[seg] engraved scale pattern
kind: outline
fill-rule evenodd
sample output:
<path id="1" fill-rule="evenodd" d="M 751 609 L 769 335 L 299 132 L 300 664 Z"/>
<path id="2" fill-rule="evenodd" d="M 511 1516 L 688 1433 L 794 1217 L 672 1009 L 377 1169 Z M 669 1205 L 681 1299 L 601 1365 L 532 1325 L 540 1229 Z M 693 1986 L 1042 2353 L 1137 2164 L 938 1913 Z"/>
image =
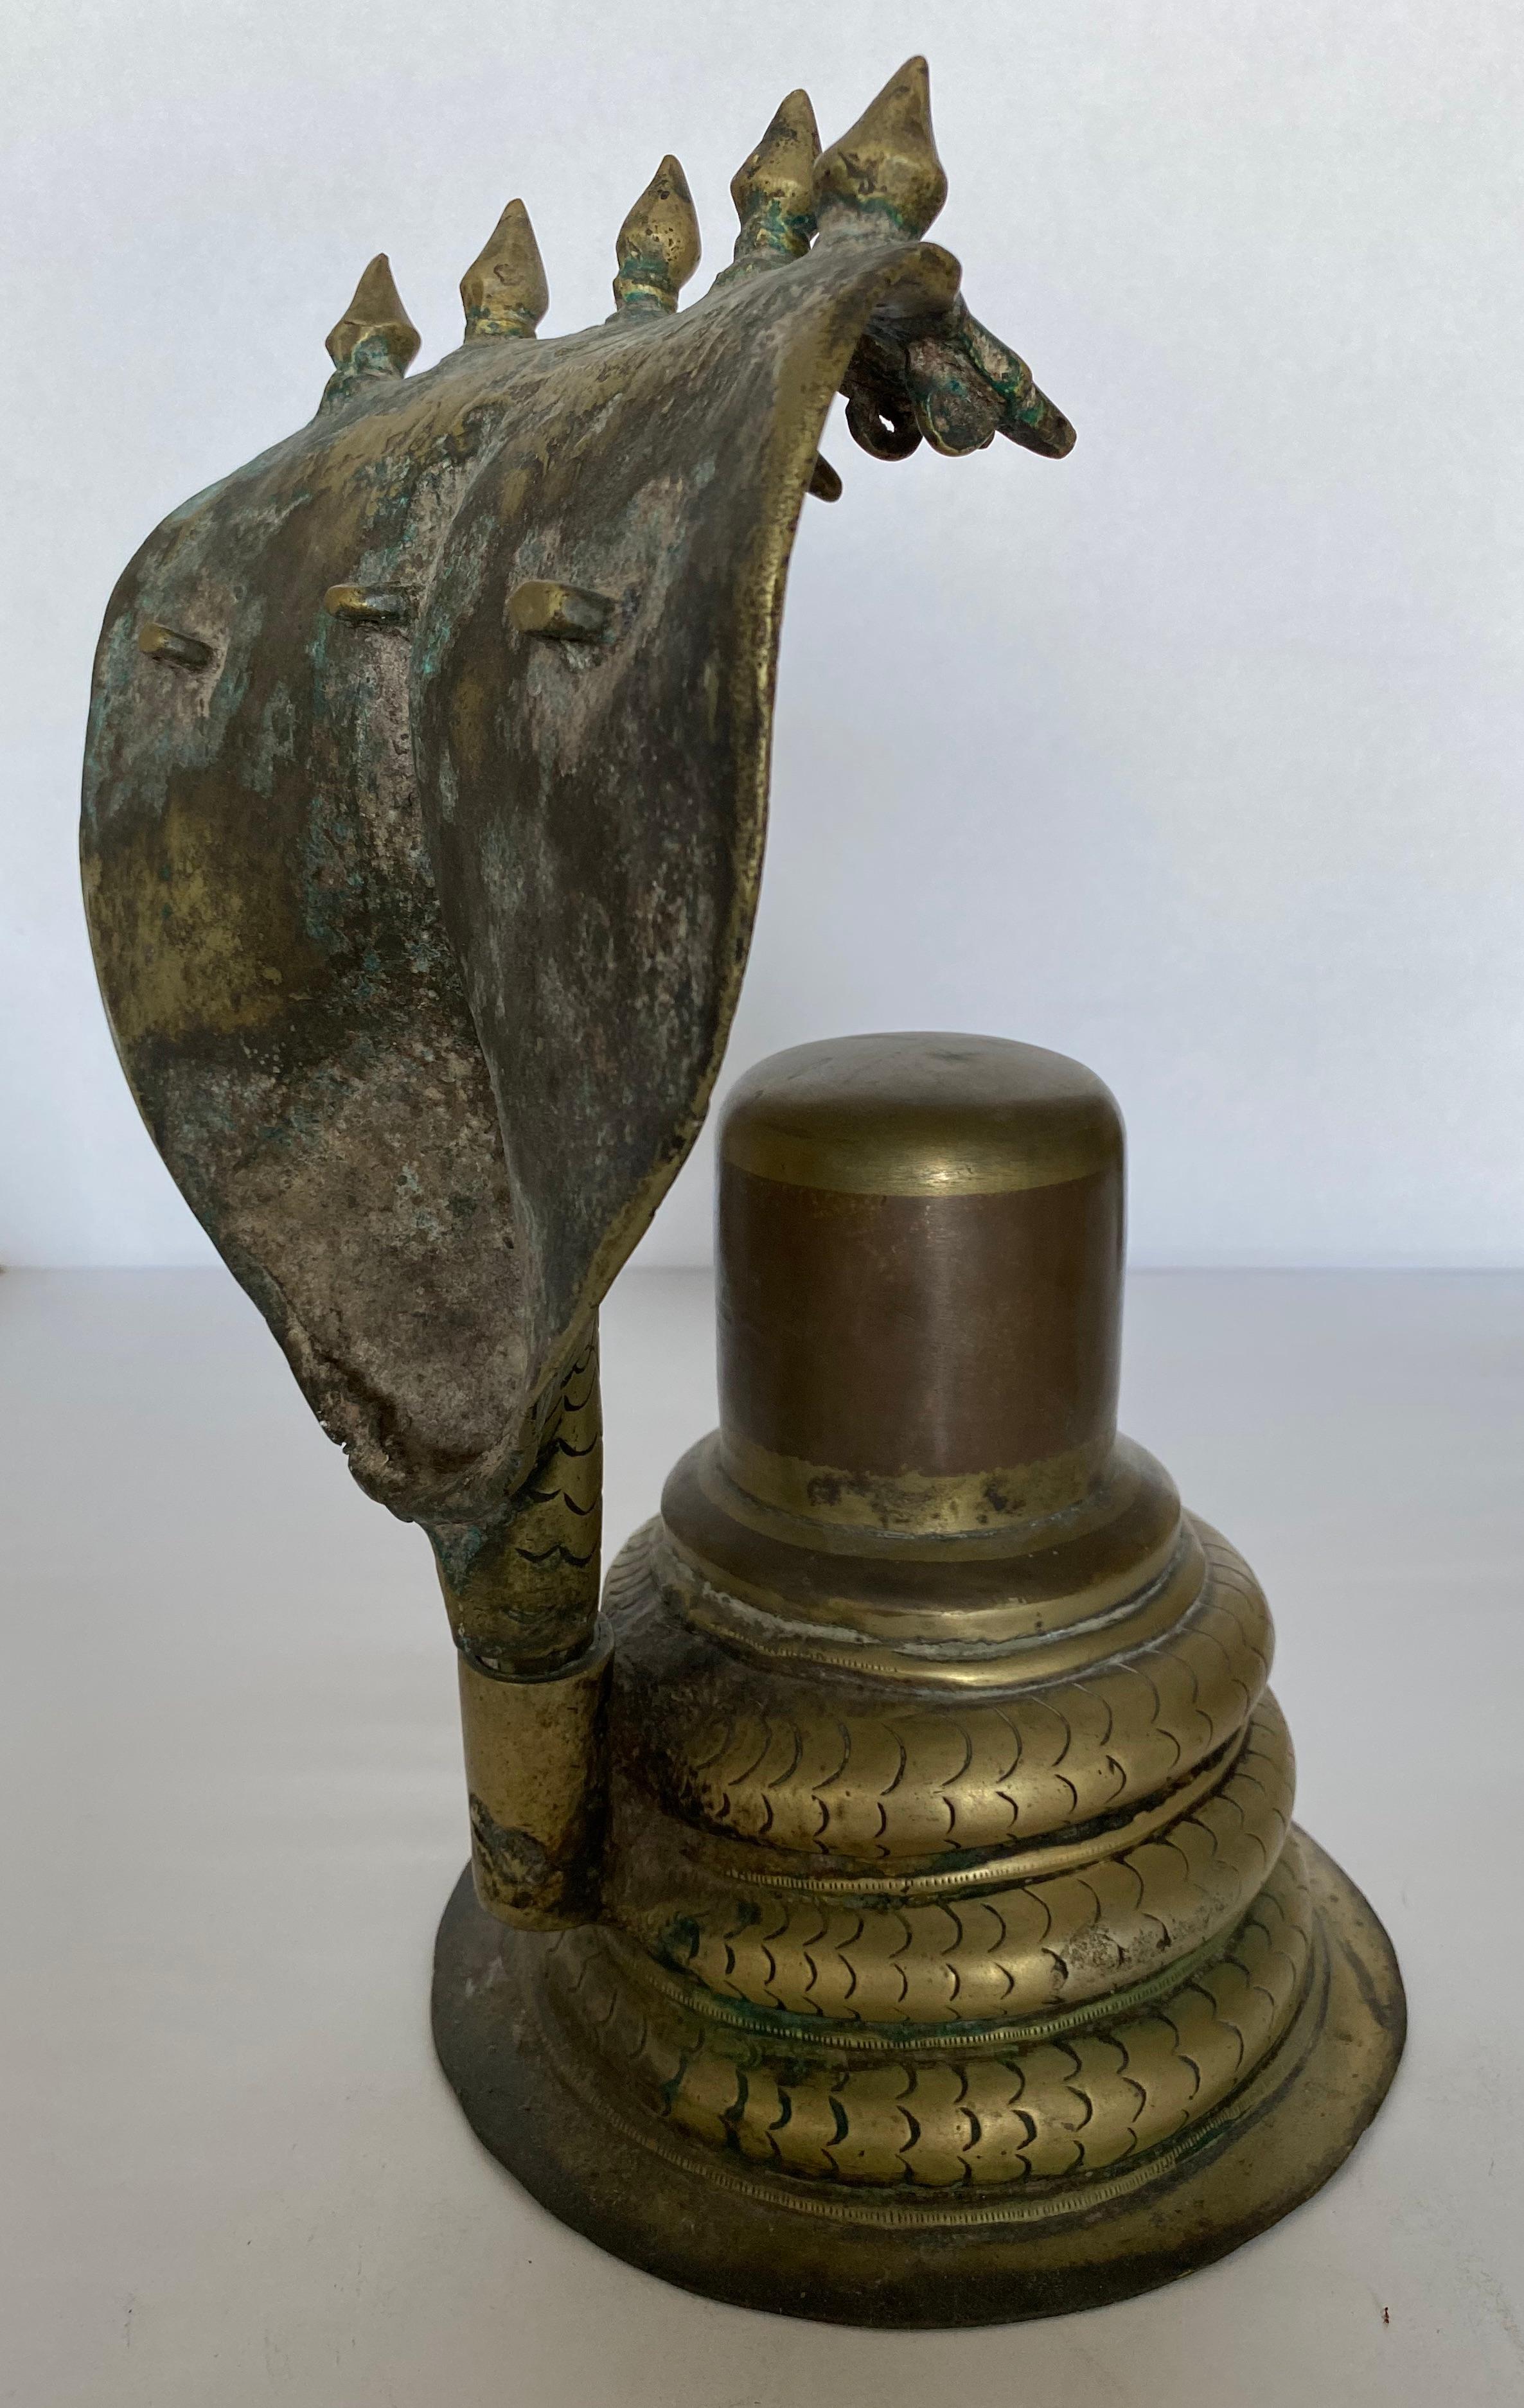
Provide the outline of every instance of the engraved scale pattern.
<path id="1" fill-rule="evenodd" d="M 516 1498 L 524 1535 L 515 1541 L 513 1553 L 533 1573 L 562 1567 L 581 1570 L 596 1565 L 599 1550 L 602 1443 L 597 1345 L 596 1332 L 570 1365 L 557 1407 L 530 1477 Z"/>
<path id="2" fill-rule="evenodd" d="M 1310 1972 L 1311 1923 L 1300 1853 L 1293 1840 L 1271 1877 L 1209 1962 L 1186 1969 L 1177 1988 L 1138 2009 L 1119 1999 L 1115 2018 L 1028 2044 L 906 2041 L 868 2063 L 789 2029 L 729 2027 L 640 1982 L 597 1930 L 564 1934 L 547 1962 L 555 2007 L 593 2045 L 619 2096 L 638 2095 L 651 2116 L 694 2142 L 799 2179 L 848 2185 L 985 2187 L 1102 2172 L 1158 2147 L 1216 2108 L 1267 2057 L 1292 2021 Z"/>
<path id="3" fill-rule="evenodd" d="M 605 1592 L 625 1684 L 622 1702 L 644 1742 L 620 1816 L 628 1842 L 608 1906 L 617 1930 L 568 1934 L 550 1962 L 547 1998 L 576 2035 L 567 2061 L 602 2065 L 611 2100 L 640 2101 L 644 2138 L 803 2195 L 1014 2199 L 1024 2186 L 1123 2179 L 1151 2152 L 1185 2149 L 1265 2070 L 1309 1991 L 1315 1951 L 1300 1850 L 1290 1833 L 1295 1766 L 1284 1719 L 1267 1685 L 1273 1634 L 1262 1591 L 1229 1543 L 1201 1525 L 1202 1585 L 1166 1631 L 1081 1671 L 1020 1680 L 1010 1656 L 977 1689 L 938 1688 L 744 1659 L 688 1623 L 654 1573 L 651 1525 L 616 1559 Z"/>
<path id="4" fill-rule="evenodd" d="M 1216 1533 L 1200 1525 L 1207 1570 L 1200 1593 L 1171 1629 L 1127 1656 L 1103 1659 L 1089 1671 L 998 1695 L 899 1698 L 861 1682 L 778 1674 L 760 1684 L 754 1670 L 713 1651 L 699 1680 L 674 1683 L 664 1697 L 648 1763 L 670 1808 L 713 1831 L 779 1848 L 876 1862 L 998 1846 L 1102 1816 L 1142 1799 L 1204 1762 L 1242 1728 L 1267 1682 L 1273 1638 L 1263 1593 L 1240 1555 Z M 605 1598 L 617 1626 L 649 1601 L 650 1525 L 629 1541 L 611 1571 Z"/>
<path id="5" fill-rule="evenodd" d="M 877 2024 L 986 2020 L 1092 1999 L 1194 1950 L 1237 1918 L 1273 1869 L 1289 1828 L 1295 1773 L 1289 1734 L 1275 1700 L 1267 1692 L 1219 1785 L 1139 1845 L 1071 1871 L 920 1902 L 728 1890 L 698 1896 L 693 1865 L 684 1862 L 677 1886 L 632 1885 L 619 1899 L 620 1919 L 657 1957 L 698 1978 L 715 1996 L 798 2015 Z"/>

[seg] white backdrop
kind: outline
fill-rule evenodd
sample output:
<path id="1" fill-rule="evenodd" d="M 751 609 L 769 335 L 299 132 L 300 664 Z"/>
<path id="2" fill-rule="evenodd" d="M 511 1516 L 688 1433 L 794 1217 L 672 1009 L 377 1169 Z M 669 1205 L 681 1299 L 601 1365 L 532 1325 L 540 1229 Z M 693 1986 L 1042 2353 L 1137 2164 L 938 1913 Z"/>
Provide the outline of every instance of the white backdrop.
<path id="1" fill-rule="evenodd" d="M 157 1163 L 117 1073 L 89 971 L 73 863 L 77 771 L 91 647 L 114 577 L 163 513 L 310 415 L 327 369 L 321 341 L 373 251 L 387 249 L 429 360 L 458 338 L 457 280 L 511 194 L 526 198 L 551 273 L 551 333 L 605 315 L 616 226 L 667 148 L 685 164 L 704 223 L 707 277 L 729 256 L 728 179 L 786 88 L 805 81 L 829 140 L 913 48 L 927 48 L 951 201 L 935 232 L 964 259 L 971 306 L 1024 353 L 1081 435 L 1063 465 L 1014 452 L 881 466 L 831 433 L 845 499 L 807 508 L 786 619 L 769 870 L 729 1070 L 801 1038 L 879 1025 L 988 1028 L 1078 1053 L 1116 1088 L 1133 1135 L 1133 1256 L 1146 1262 L 1482 1264 L 1524 1261 L 1523 479 L 1523 40 L 1517 0 L 947 0 L 913 9 L 892 0 L 643 0 L 640 9 L 449 0 L 8 0 L 5 336 L 11 490 L 6 507 L 0 1258 L 14 1263 L 196 1262 L 209 1252 Z M 697 1160 L 647 1240 L 648 1260 L 697 1261 L 708 1246 L 707 1163 Z"/>

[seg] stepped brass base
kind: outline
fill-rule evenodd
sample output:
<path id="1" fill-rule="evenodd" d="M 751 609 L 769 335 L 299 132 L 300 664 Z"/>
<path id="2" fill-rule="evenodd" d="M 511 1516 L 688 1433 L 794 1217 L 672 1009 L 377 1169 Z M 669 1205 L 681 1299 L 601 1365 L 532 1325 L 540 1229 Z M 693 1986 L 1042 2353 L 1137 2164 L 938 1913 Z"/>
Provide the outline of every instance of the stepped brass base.
<path id="1" fill-rule="evenodd" d="M 1155 2288 L 1224 2255 L 1286 2214 L 1328 2181 L 1365 2129 L 1389 2086 L 1405 2037 L 1405 1999 L 1390 1942 L 1361 1894 L 1331 1860 L 1302 1836 L 1318 1935 L 1304 2005 L 1271 2060 L 1186 2143 L 1155 2153 L 1154 2165 L 1078 2183 L 1028 2184 L 970 2205 L 963 2193 L 901 2189 L 877 2201 L 846 2186 L 762 2180 L 742 2157 L 675 2146 L 671 2133 L 568 2085 L 551 2059 L 537 1999 L 548 1936 L 507 1928 L 477 1906 L 467 1870 L 453 1894 L 439 1931 L 432 2018 L 439 2060 L 483 2144 L 555 2215 L 613 2254 L 693 2291 L 755 2308 L 852 2325 L 942 2329 L 1066 2313 Z"/>

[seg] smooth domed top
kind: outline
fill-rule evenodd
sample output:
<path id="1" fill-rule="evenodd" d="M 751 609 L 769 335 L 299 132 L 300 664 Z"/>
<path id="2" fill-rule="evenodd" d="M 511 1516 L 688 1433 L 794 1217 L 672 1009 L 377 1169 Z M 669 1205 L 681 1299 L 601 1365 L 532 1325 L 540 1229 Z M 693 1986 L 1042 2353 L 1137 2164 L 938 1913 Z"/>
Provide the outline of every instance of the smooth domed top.
<path id="1" fill-rule="evenodd" d="M 1119 1107 L 1103 1082 L 1083 1065 L 1057 1053 L 1006 1039 L 952 1033 L 898 1031 L 815 1041 L 774 1054 L 742 1077 L 729 1096 L 719 1134 L 722 1161 L 753 1174 L 804 1187 L 872 1195 L 987 1195 L 1058 1184 L 1122 1165 L 1123 1129 Z"/>

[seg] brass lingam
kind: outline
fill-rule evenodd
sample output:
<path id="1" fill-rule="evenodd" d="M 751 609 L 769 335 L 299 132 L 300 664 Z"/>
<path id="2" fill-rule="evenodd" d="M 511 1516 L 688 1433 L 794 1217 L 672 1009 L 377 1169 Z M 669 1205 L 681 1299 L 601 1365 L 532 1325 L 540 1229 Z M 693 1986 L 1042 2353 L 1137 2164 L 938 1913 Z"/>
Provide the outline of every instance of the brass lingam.
<path id="1" fill-rule="evenodd" d="M 1271 2222 L 1328 2177 L 1376 2108 L 1402 2046 L 1402 1991 L 1387 1937 L 1345 1876 L 1291 1826 L 1291 1741 L 1267 1684 L 1272 1630 L 1259 1584 L 1229 1541 L 1185 1512 L 1163 1468 L 1115 1432 L 1123 1219 L 1122 1122 L 1102 1083 L 1063 1056 L 990 1038 L 880 1035 L 802 1047 L 760 1065 L 733 1090 L 719 1133 L 720 1428 L 675 1467 L 661 1509 L 610 1570 L 598 1656 L 566 1672 L 568 1728 L 597 1662 L 611 1661 L 601 1915 L 554 1934 L 507 1933 L 479 1908 L 510 1898 L 525 1840 L 477 1822 L 476 1892 L 464 1877 L 439 1935 L 434 2014 L 440 2057 L 483 2140 L 556 2212 L 624 2256 L 721 2297 L 850 2321 L 944 2325 L 1060 2311 L 1170 2280 Z M 522 1741 L 511 1803 L 530 1805 L 531 1727 L 516 1706 Z M 468 1730 L 485 1697 L 516 1693 L 466 1672 Z"/>
<path id="2" fill-rule="evenodd" d="M 542 340 L 548 284 L 524 205 L 513 201 L 465 280 L 461 350 L 407 378 L 419 341 L 381 257 L 328 339 L 334 369 L 312 424 L 170 517 L 123 576 L 103 631 L 87 763 L 83 856 L 95 957 L 123 1065 L 158 1145 L 367 1491 L 430 1533 L 459 1657 L 473 1857 L 440 1925 L 433 2006 L 439 2055 L 477 2131 L 530 2191 L 608 2249 L 717 2298 L 844 2322 L 939 2326 L 1057 2313 L 1172 2280 L 1270 2224 L 1328 2178 L 1381 2102 L 1402 2042 L 1402 1991 L 1387 1936 L 1347 1878 L 1292 1826 L 1291 1743 L 1267 1684 L 1272 1625 L 1253 1573 L 1115 1426 L 1124 1203 L 1121 1117 L 1101 1082 L 1062 1056 L 991 1037 L 881 1035 L 797 1048 L 740 1081 L 719 1130 L 720 1429 L 683 1459 L 600 1590 L 597 1306 L 694 1140 L 728 1035 L 756 897 L 782 584 L 798 509 L 841 489 L 817 447 L 833 392 L 869 452 L 1069 451 L 1073 430 L 961 299 L 957 263 L 923 237 L 945 194 L 919 60 L 822 156 L 806 96 L 792 93 L 736 179 L 737 255 L 700 301 L 677 310 L 700 247 L 683 168 L 669 157 L 621 228 L 609 323 Z"/>

